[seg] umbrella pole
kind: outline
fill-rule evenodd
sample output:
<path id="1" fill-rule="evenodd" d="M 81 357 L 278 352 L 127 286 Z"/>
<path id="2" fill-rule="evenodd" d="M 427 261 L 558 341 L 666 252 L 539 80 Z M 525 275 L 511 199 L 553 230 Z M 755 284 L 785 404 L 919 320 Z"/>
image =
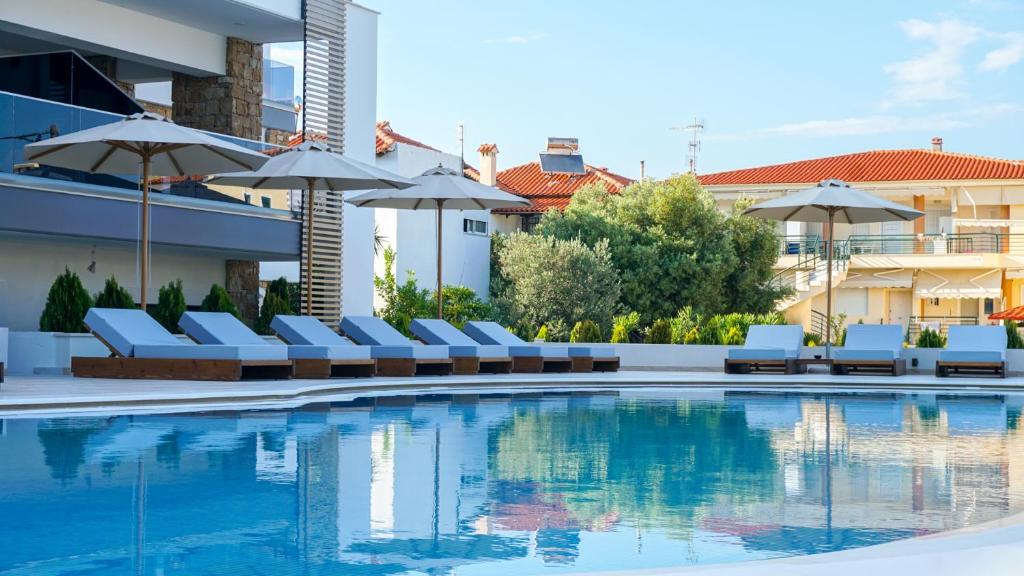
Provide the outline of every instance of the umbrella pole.
<path id="1" fill-rule="evenodd" d="M 442 215 L 444 200 L 436 199 L 437 211 L 437 272 L 436 291 L 438 319 L 443 319 L 442 276 Z"/>
<path id="2" fill-rule="evenodd" d="M 144 153 L 142 159 L 143 163 L 142 186 L 142 206 L 141 241 L 140 272 L 140 306 L 142 310 L 146 310 L 147 304 L 148 270 L 149 228 L 149 199 L 150 157 L 148 153 Z"/>
<path id="3" fill-rule="evenodd" d="M 314 216 L 313 201 L 314 203 L 314 180 L 308 179 L 307 210 L 307 220 L 305 245 L 306 251 L 306 301 L 305 312 L 307 316 L 312 316 L 312 270 L 313 260 L 312 255 Z"/>
<path id="4" fill-rule="evenodd" d="M 828 221 L 829 233 L 826 246 L 827 250 L 827 276 L 826 319 L 826 358 L 830 358 L 832 340 L 831 336 L 832 302 L 832 265 L 834 238 L 834 210 L 829 208 L 829 216 Z"/>

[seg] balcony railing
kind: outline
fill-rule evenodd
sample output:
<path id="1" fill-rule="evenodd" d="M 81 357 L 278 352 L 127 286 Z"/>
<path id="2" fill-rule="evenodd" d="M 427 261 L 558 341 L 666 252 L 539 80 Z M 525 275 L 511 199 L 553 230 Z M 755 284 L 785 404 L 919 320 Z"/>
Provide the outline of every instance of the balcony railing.
<path id="1" fill-rule="evenodd" d="M 948 254 L 1000 254 L 1013 253 L 1024 254 L 1024 234 L 994 233 L 971 233 L 967 234 L 881 235 L 854 235 L 845 240 L 836 240 L 836 252 L 844 251 L 852 256 L 863 255 L 925 255 Z M 780 255 L 793 254 L 805 254 L 815 251 L 824 253 L 824 243 L 817 236 L 779 237 Z"/>
<path id="2" fill-rule="evenodd" d="M 938 332 L 945 337 L 948 333 L 948 329 L 950 325 L 976 325 L 978 321 L 977 317 L 971 316 L 910 316 L 908 327 L 909 342 L 914 344 L 925 326 Z"/>

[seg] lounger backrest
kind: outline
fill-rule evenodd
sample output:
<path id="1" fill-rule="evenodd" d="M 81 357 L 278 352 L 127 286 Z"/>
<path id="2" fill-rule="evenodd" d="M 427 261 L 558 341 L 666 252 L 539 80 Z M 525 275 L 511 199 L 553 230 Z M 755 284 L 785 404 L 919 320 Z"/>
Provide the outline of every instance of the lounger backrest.
<path id="1" fill-rule="evenodd" d="M 845 349 L 872 350 L 886 350 L 901 351 L 903 346 L 904 334 L 901 325 L 887 324 L 882 325 L 876 324 L 850 324 L 847 328 L 847 333 L 844 345 Z"/>
<path id="2" fill-rule="evenodd" d="M 343 332 L 360 344 L 380 346 L 409 346 L 411 341 L 381 318 L 369 316 L 344 316 L 340 325 Z"/>
<path id="3" fill-rule="evenodd" d="M 950 325 L 948 331 L 947 349 L 956 350 L 986 350 L 1005 351 L 1007 347 L 1007 333 L 1005 327 L 997 326 Z"/>
<path id="4" fill-rule="evenodd" d="M 498 323 L 489 321 L 470 321 L 465 324 L 463 331 L 478 343 L 488 345 L 521 346 L 527 344 L 522 339 L 508 331 Z"/>
<path id="5" fill-rule="evenodd" d="M 265 345 L 269 343 L 251 330 L 236 317 L 226 312 L 185 312 L 179 321 L 181 328 L 192 338 L 202 344 L 238 346 L 247 345 Z"/>
<path id="6" fill-rule="evenodd" d="M 126 357 L 133 356 L 135 345 L 188 345 L 173 335 L 144 311 L 137 309 L 114 309 L 90 308 L 85 317 L 85 324 L 119 354 Z"/>
<path id="7" fill-rule="evenodd" d="M 466 346 L 475 346 L 480 344 L 444 320 L 438 319 L 415 319 L 410 326 L 411 332 L 418 338 L 428 344 L 433 345 Z"/>
<path id="8" fill-rule="evenodd" d="M 350 341 L 336 333 L 317 318 L 310 316 L 276 315 L 271 322 L 271 327 L 281 339 L 290 344 L 297 345 L 326 346 L 351 345 Z"/>
<path id="9" fill-rule="evenodd" d="M 753 325 L 749 327 L 744 346 L 748 348 L 781 348 L 785 350 L 788 356 L 798 356 L 803 342 L 803 328 L 799 325 Z"/>

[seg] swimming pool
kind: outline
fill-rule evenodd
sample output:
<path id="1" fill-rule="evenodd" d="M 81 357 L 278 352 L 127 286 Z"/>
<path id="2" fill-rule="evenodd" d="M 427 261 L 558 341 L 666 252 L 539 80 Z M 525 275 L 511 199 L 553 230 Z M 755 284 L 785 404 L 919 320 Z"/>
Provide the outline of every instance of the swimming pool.
<path id="1" fill-rule="evenodd" d="M 1019 431 L 1020 397 L 880 394 L 795 394 L 626 390 L 595 394 L 449 395 L 369 398 L 284 411 L 255 411 L 0 421 L 0 574 L 273 574 L 550 574 L 749 560 L 841 550 L 977 524 L 1024 510 L 1024 435 Z"/>

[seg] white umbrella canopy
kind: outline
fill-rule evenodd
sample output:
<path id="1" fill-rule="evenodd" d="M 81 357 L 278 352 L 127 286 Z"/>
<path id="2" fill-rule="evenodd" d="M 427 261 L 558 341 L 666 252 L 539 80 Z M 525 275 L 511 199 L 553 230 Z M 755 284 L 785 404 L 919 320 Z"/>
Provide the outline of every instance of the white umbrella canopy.
<path id="1" fill-rule="evenodd" d="M 826 337 L 826 358 L 830 358 L 831 346 L 832 284 L 832 269 L 834 222 L 851 224 L 893 221 L 911 221 L 924 215 L 924 213 L 897 203 L 882 199 L 860 190 L 852 188 L 846 182 L 836 179 L 825 179 L 813 188 L 755 205 L 747 209 L 744 214 L 773 220 L 827 223 L 828 229 L 826 249 L 827 256 Z"/>
<path id="2" fill-rule="evenodd" d="M 178 125 L 157 114 L 146 112 L 131 115 L 118 122 L 107 124 L 27 145 L 24 149 L 25 160 L 55 166 L 95 173 L 120 174 L 135 173 L 142 164 L 142 221 L 140 237 L 140 306 L 145 310 L 147 300 L 149 235 L 149 181 L 152 176 L 178 176 L 201 175 L 230 170 L 253 170 L 263 165 L 269 158 L 265 155 L 218 138 L 204 132 Z"/>
<path id="3" fill-rule="evenodd" d="M 353 195 L 345 201 L 359 207 L 373 207 L 417 210 L 430 209 L 436 210 L 437 234 L 437 275 L 436 290 L 438 318 L 442 318 L 443 310 L 442 287 L 442 211 L 446 209 L 453 210 L 486 210 L 530 205 L 529 200 L 471 180 L 455 171 L 439 165 L 412 179 L 418 185 L 404 190 L 373 190 Z"/>
<path id="4" fill-rule="evenodd" d="M 416 186 L 413 181 L 336 153 L 325 143 L 306 141 L 295 147 L 287 149 L 273 157 L 258 170 L 214 175 L 209 182 L 223 185 L 248 187 L 258 189 L 302 189 L 307 191 L 306 263 L 307 276 L 306 289 L 306 315 L 312 315 L 312 245 L 314 225 L 313 199 L 316 190 L 342 191 L 375 189 L 380 188 L 396 190 Z"/>

